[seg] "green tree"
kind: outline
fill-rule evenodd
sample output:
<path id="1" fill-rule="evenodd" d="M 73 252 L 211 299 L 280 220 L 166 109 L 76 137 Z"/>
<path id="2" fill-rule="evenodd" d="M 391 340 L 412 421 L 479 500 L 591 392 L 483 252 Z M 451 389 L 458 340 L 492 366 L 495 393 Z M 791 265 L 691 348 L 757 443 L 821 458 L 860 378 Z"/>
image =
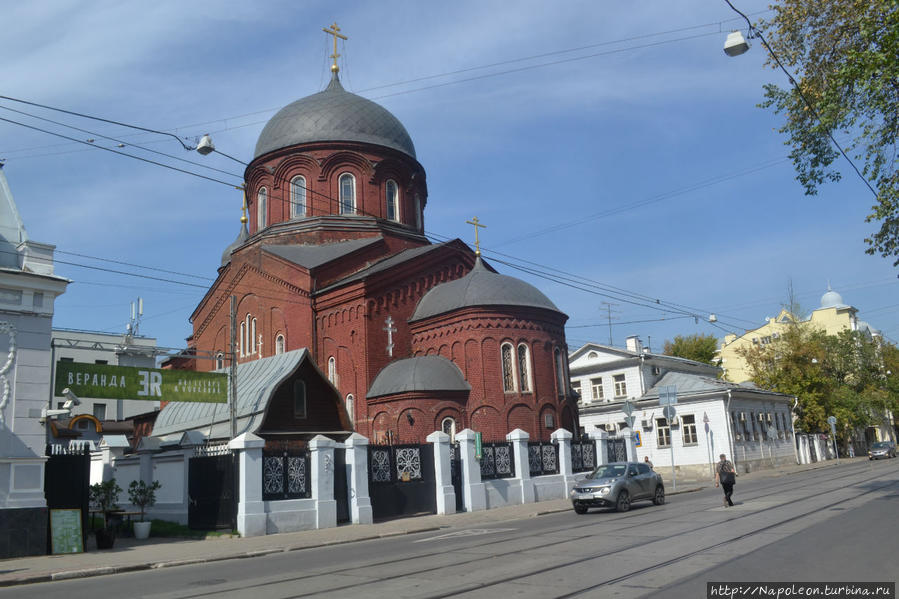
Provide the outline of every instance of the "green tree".
<path id="1" fill-rule="evenodd" d="M 815 195 L 821 183 L 839 180 L 841 175 L 834 164 L 840 155 L 830 138 L 838 138 L 846 153 L 861 165 L 861 172 L 877 191 L 876 203 L 866 221 L 879 221 L 881 227 L 867 239 L 867 253 L 896 258 L 894 265 L 899 265 L 899 162 L 896 158 L 899 147 L 899 49 L 899 2 L 894 0 L 781 0 L 773 5 L 774 17 L 758 25 L 764 37 L 785 68 L 795 77 L 795 85 L 785 89 L 773 84 L 765 86 L 765 100 L 761 105 L 785 116 L 785 122 L 779 130 L 789 136 L 785 144 L 793 147 L 790 156 L 807 195 Z M 777 62 L 769 55 L 768 66 L 779 68 Z"/>
<path id="2" fill-rule="evenodd" d="M 665 341 L 663 353 L 666 355 L 675 356 L 705 363 L 712 364 L 712 360 L 716 355 L 718 343 L 717 339 L 714 335 L 695 334 L 687 336 L 675 335 L 674 341 Z"/>

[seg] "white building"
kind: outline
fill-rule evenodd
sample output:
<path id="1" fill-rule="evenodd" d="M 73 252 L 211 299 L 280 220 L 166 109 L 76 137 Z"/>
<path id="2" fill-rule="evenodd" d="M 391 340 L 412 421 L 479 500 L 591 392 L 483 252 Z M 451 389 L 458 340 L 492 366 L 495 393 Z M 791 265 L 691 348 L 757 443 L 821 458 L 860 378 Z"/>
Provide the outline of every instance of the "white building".
<path id="1" fill-rule="evenodd" d="M 580 423 L 584 432 L 603 430 L 615 435 L 627 427 L 622 407 L 625 400 L 630 400 L 634 407 L 634 432 L 639 435 L 637 454 L 640 460 L 647 456 L 661 474 L 670 479 L 672 456 L 678 477 L 695 480 L 713 477 L 711 465 L 724 452 L 743 471 L 795 461 L 791 413 L 793 397 L 759 389 L 751 384 L 737 384 L 717 379 L 718 369 L 713 366 L 679 358 L 654 354 L 643 349 L 637 337 L 629 337 L 627 350 L 589 343 L 570 355 L 571 386 L 581 394 Z M 663 415 L 659 400 L 659 388 L 675 387 L 677 395 L 676 417 L 670 424 Z"/>
<path id="2" fill-rule="evenodd" d="M 0 558 L 46 553 L 47 517 L 46 501 L 44 497 L 45 431 L 40 421 L 42 409 L 47 407 L 50 395 L 51 331 L 55 298 L 65 292 L 69 280 L 55 275 L 53 258 L 54 246 L 29 240 L 0 164 Z"/>

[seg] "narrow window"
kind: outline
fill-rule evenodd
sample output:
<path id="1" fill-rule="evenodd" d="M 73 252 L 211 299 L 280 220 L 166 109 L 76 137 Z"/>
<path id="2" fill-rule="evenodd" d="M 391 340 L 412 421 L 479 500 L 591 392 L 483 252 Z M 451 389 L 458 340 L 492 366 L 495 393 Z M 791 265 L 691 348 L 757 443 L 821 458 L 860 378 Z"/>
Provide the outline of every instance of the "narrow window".
<path id="1" fill-rule="evenodd" d="M 392 180 L 388 180 L 386 183 L 386 199 L 387 219 L 393 221 L 398 221 L 398 188 L 396 182 Z"/>
<path id="2" fill-rule="evenodd" d="M 521 392 L 530 392 L 529 369 L 529 354 L 527 345 L 522 343 L 518 345 L 518 368 L 520 387 Z"/>
<path id="3" fill-rule="evenodd" d="M 284 336 L 279 334 L 276 338 L 275 347 L 275 354 L 283 354 L 285 351 L 285 340 Z"/>
<path id="4" fill-rule="evenodd" d="M 657 425 L 657 447 L 669 447 L 671 444 L 670 428 L 667 419 L 663 418 L 656 419 Z"/>
<path id="5" fill-rule="evenodd" d="M 603 387 L 603 383 L 602 378 L 595 378 L 591 380 L 591 387 L 592 399 L 595 401 L 600 401 L 604 399 Z"/>
<path id="6" fill-rule="evenodd" d="M 456 421 L 452 418 L 448 417 L 443 419 L 441 423 L 441 430 L 445 433 L 450 436 L 450 441 L 454 443 L 454 439 L 456 430 Z"/>
<path id="7" fill-rule="evenodd" d="M 422 210 L 420 196 L 417 194 L 415 194 L 414 199 L 414 206 L 416 229 L 421 230 L 422 228 Z"/>
<path id="8" fill-rule="evenodd" d="M 223 369 L 224 367 L 224 357 L 223 352 L 219 351 L 217 353 L 215 357 L 215 368 L 218 369 Z"/>
<path id="9" fill-rule="evenodd" d="M 293 384 L 294 416 L 297 419 L 306 419 L 306 387 L 304 381 L 300 380 L 295 380 Z"/>
<path id="10" fill-rule="evenodd" d="M 257 322 L 256 318 L 252 318 L 250 330 L 251 330 L 251 337 L 249 345 L 251 349 L 251 353 L 253 354 L 257 353 Z"/>
<path id="11" fill-rule="evenodd" d="M 355 423 L 354 410 L 354 398 L 353 394 L 348 394 L 345 401 L 346 405 L 347 414 L 351 424 Z"/>
<path id="12" fill-rule="evenodd" d="M 582 390 L 580 381 L 572 381 L 571 386 L 572 390 L 580 396 L 581 396 L 579 401 L 584 404 L 584 399 L 582 394 Z"/>
<path id="13" fill-rule="evenodd" d="M 265 187 L 259 189 L 257 196 L 257 231 L 267 226 L 267 191 Z"/>
<path id="14" fill-rule="evenodd" d="M 43 308 L 43 302 L 44 296 L 42 292 L 33 292 L 33 304 L 34 308 Z"/>
<path id="15" fill-rule="evenodd" d="M 554 352 L 556 370 L 557 384 L 557 392 L 559 396 L 565 396 L 567 384 L 566 386 L 565 368 L 563 358 L 561 351 L 557 348 Z"/>
<path id="16" fill-rule="evenodd" d="M 627 388 L 624 374 L 622 374 L 613 376 L 614 382 L 614 390 L 616 398 L 622 398 L 627 396 Z"/>
<path id="17" fill-rule="evenodd" d="M 106 405 L 101 403 L 95 403 L 93 406 L 93 414 L 97 419 L 102 421 L 106 419 Z"/>
<path id="18" fill-rule="evenodd" d="M 239 346 L 239 352 L 241 357 L 244 357 L 246 354 L 246 324 L 242 321 L 240 325 Z"/>
<path id="19" fill-rule="evenodd" d="M 336 372 L 336 361 L 333 356 L 328 359 L 328 378 L 331 383 L 336 386 L 336 381 L 337 377 Z"/>
<path id="20" fill-rule="evenodd" d="M 681 420 L 682 424 L 683 445 L 690 445 L 697 444 L 697 435 L 695 419 L 695 415 L 684 415 Z"/>
<path id="21" fill-rule="evenodd" d="M 296 176 L 291 181 L 290 189 L 291 197 L 291 218 L 306 217 L 306 200 L 307 196 L 306 179 L 302 176 Z"/>
<path id="22" fill-rule="evenodd" d="M 515 392 L 515 379 L 513 357 L 513 352 L 511 344 L 506 343 L 501 346 L 504 392 Z"/>
<path id="23" fill-rule="evenodd" d="M 342 215 L 351 215 L 355 213 L 355 178 L 350 173 L 345 173 L 339 177 L 339 213 Z"/>

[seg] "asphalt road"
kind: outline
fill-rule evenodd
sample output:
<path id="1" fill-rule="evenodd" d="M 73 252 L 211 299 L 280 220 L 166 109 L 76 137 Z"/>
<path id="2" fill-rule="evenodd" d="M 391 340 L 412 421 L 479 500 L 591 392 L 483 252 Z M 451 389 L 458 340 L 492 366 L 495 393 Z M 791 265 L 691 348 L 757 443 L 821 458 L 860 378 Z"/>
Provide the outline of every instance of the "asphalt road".
<path id="1" fill-rule="evenodd" d="M 851 464 L 826 474 L 810 471 L 786 477 L 737 481 L 734 508 L 722 508 L 720 491 L 713 489 L 672 496 L 664 507 L 639 502 L 626 514 L 597 509 L 581 516 L 568 512 L 534 518 L 491 523 L 490 528 L 456 529 L 199 565 L 0 589 L 0 597 L 63 597 L 74 599 L 91 597 L 206 598 L 369 597 L 632 597 L 647 596 L 704 598 L 707 582 L 768 581 L 895 581 L 899 572 L 899 460 Z"/>

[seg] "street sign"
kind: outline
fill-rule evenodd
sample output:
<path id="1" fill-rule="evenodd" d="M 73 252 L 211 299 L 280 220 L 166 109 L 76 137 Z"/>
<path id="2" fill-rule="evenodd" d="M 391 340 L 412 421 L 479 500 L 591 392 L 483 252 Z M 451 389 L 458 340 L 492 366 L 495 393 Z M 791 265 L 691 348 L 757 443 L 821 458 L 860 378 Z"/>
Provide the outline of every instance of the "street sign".
<path id="1" fill-rule="evenodd" d="M 475 456 L 476 460 L 480 460 L 482 457 L 482 432 L 475 432 Z"/>
<path id="2" fill-rule="evenodd" d="M 659 388 L 659 406 L 674 405 L 677 403 L 677 389 L 676 385 L 669 385 L 667 386 L 663 386 Z"/>
<path id="3" fill-rule="evenodd" d="M 628 427 L 629 428 L 633 429 L 634 422 L 635 420 L 635 416 L 628 415 L 627 417 L 626 415 L 625 421 Z"/>
<path id="4" fill-rule="evenodd" d="M 625 400 L 622 405 L 622 410 L 626 416 L 630 417 L 634 410 L 634 403 L 629 400 Z"/>
<path id="5" fill-rule="evenodd" d="M 664 417 L 668 420 L 669 424 L 673 421 L 676 415 L 676 410 L 673 405 L 666 405 L 663 410 Z"/>
<path id="6" fill-rule="evenodd" d="M 634 432 L 635 438 L 635 446 L 638 447 L 642 447 L 642 436 L 641 431 L 636 431 Z"/>
<path id="7" fill-rule="evenodd" d="M 836 417 L 832 416 L 831 416 L 827 418 L 827 422 L 831 425 L 831 427 L 835 426 L 835 425 L 837 421 Z"/>

